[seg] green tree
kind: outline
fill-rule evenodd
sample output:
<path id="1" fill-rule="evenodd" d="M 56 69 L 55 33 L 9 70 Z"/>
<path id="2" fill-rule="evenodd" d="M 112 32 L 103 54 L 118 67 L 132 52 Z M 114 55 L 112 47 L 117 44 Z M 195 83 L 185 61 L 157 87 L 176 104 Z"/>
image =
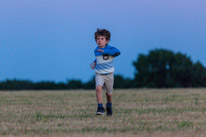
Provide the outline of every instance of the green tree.
<path id="1" fill-rule="evenodd" d="M 83 87 L 83 82 L 82 84 L 81 80 L 77 80 L 73 79 L 72 80 L 68 80 L 67 85 L 67 89 L 82 89 Z"/>
<path id="2" fill-rule="evenodd" d="M 94 75 L 91 79 L 92 80 L 87 81 L 89 82 L 84 83 L 84 89 L 95 89 L 95 77 Z"/>
<path id="3" fill-rule="evenodd" d="M 125 78 L 121 75 L 114 75 L 114 88 L 124 89 L 123 88 L 125 89 L 128 88 L 134 88 L 134 81 L 132 79 L 126 78 Z"/>
<path id="4" fill-rule="evenodd" d="M 193 86 L 196 87 L 206 87 L 206 70 L 202 64 L 198 61 L 198 62 L 194 64 L 193 69 Z"/>
<path id="5" fill-rule="evenodd" d="M 56 85 L 55 82 L 51 81 L 40 81 L 42 82 L 38 82 L 34 84 L 34 89 L 37 90 L 47 90 L 51 89 L 52 90 L 56 89 Z"/>
<path id="6" fill-rule="evenodd" d="M 0 90 L 19 90 L 32 89 L 33 87 L 34 86 L 32 82 L 28 80 L 18 80 L 14 79 L 12 80 L 8 80 L 0 82 Z"/>
<path id="7" fill-rule="evenodd" d="M 199 63 L 193 64 L 193 63 L 190 58 L 186 55 L 181 53 L 175 53 L 169 50 L 161 49 L 154 49 L 156 50 L 151 50 L 148 55 L 146 55 L 140 54 L 136 62 L 132 62 L 136 70 L 135 75 L 135 85 L 138 87 L 153 87 L 157 88 L 166 87 L 191 87 L 194 85 L 203 86 L 203 81 L 201 84 L 201 81 L 197 79 L 199 78 L 197 77 L 201 77 L 202 80 L 205 79 L 205 68 Z"/>

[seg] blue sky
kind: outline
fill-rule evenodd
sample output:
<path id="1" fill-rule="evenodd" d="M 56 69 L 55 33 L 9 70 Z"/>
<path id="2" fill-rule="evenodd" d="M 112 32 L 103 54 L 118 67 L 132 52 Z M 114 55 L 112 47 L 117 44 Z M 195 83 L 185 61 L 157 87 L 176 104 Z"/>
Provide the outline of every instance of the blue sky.
<path id="1" fill-rule="evenodd" d="M 135 69 L 132 64 L 140 53 L 147 54 L 149 50 L 157 48 L 163 48 L 186 54 L 195 62 L 199 60 L 205 66 L 206 58 L 205 50 L 206 44 L 206 0 L 106 0 L 102 1 L 94 0 L 7 0 L 0 0 L 0 80 L 11 79 L 23 79 L 35 81 L 50 80 L 58 82 L 64 82 L 68 79 L 79 79 L 83 81 L 90 80 L 94 73 L 88 66 L 94 59 L 94 55 L 93 51 L 97 45 L 94 40 L 94 33 L 97 28 L 105 28 L 111 31 L 112 36 L 109 44 L 116 47 L 121 51 L 121 55 L 115 59 L 115 74 L 120 74 L 126 77 L 133 78 Z"/>

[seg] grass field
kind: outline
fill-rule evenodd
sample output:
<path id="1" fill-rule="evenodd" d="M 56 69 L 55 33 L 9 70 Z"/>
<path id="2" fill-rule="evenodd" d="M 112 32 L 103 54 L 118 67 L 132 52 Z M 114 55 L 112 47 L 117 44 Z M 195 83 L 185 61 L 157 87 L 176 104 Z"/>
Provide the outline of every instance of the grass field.
<path id="1" fill-rule="evenodd" d="M 113 93 L 113 107 L 114 115 L 111 117 L 95 115 L 96 109 L 96 99 L 94 90 L 88 91 L 81 90 L 71 91 L 28 91 L 6 92 L 0 92 L 0 136 L 21 137 L 39 136 L 42 137 L 64 137 L 68 136 L 77 137 L 100 137 L 104 136 L 111 137 L 117 136 L 122 137 L 130 137 L 140 136 L 147 137 L 174 136 L 185 137 L 192 136 L 196 137 L 198 136 L 202 137 L 206 135 L 206 89 L 135 89 L 133 90 L 115 90 Z M 104 106 L 105 104 L 105 95 L 104 97 Z"/>

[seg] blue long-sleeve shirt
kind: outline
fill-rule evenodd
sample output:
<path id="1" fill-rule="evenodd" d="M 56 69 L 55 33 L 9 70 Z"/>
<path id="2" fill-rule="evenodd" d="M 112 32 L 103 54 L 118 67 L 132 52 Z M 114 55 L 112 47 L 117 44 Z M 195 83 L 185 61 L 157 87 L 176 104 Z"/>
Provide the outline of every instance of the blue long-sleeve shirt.
<path id="1" fill-rule="evenodd" d="M 119 54 L 120 56 L 120 51 L 116 48 L 109 45 L 108 45 L 103 48 L 101 48 L 97 47 L 94 51 L 96 59 L 95 62 L 96 63 L 95 72 L 99 74 L 106 74 L 114 72 L 114 68 L 113 61 L 114 57 L 118 56 Z M 104 51 L 104 53 L 96 50 L 100 49 Z"/>

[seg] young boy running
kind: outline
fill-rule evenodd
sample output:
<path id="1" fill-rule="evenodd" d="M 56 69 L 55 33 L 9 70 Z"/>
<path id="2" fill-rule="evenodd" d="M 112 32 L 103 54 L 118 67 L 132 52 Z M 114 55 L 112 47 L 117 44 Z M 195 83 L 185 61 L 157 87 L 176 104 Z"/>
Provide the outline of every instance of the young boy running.
<path id="1" fill-rule="evenodd" d="M 106 104 L 107 116 L 112 116 L 112 93 L 113 89 L 114 77 L 113 73 L 114 71 L 113 60 L 116 56 L 120 55 L 120 51 L 116 48 L 109 45 L 108 44 L 110 40 L 111 35 L 109 31 L 105 29 L 97 29 L 97 30 L 95 33 L 95 40 L 97 44 L 98 45 L 94 51 L 96 59 L 95 60 L 91 65 L 90 63 L 91 68 L 96 70 L 95 71 L 96 75 L 95 74 L 96 88 L 96 95 L 98 106 L 97 110 L 96 115 L 103 115 L 105 110 L 104 109 L 102 99 L 102 90 L 103 88 L 106 92 L 107 102 Z"/>

